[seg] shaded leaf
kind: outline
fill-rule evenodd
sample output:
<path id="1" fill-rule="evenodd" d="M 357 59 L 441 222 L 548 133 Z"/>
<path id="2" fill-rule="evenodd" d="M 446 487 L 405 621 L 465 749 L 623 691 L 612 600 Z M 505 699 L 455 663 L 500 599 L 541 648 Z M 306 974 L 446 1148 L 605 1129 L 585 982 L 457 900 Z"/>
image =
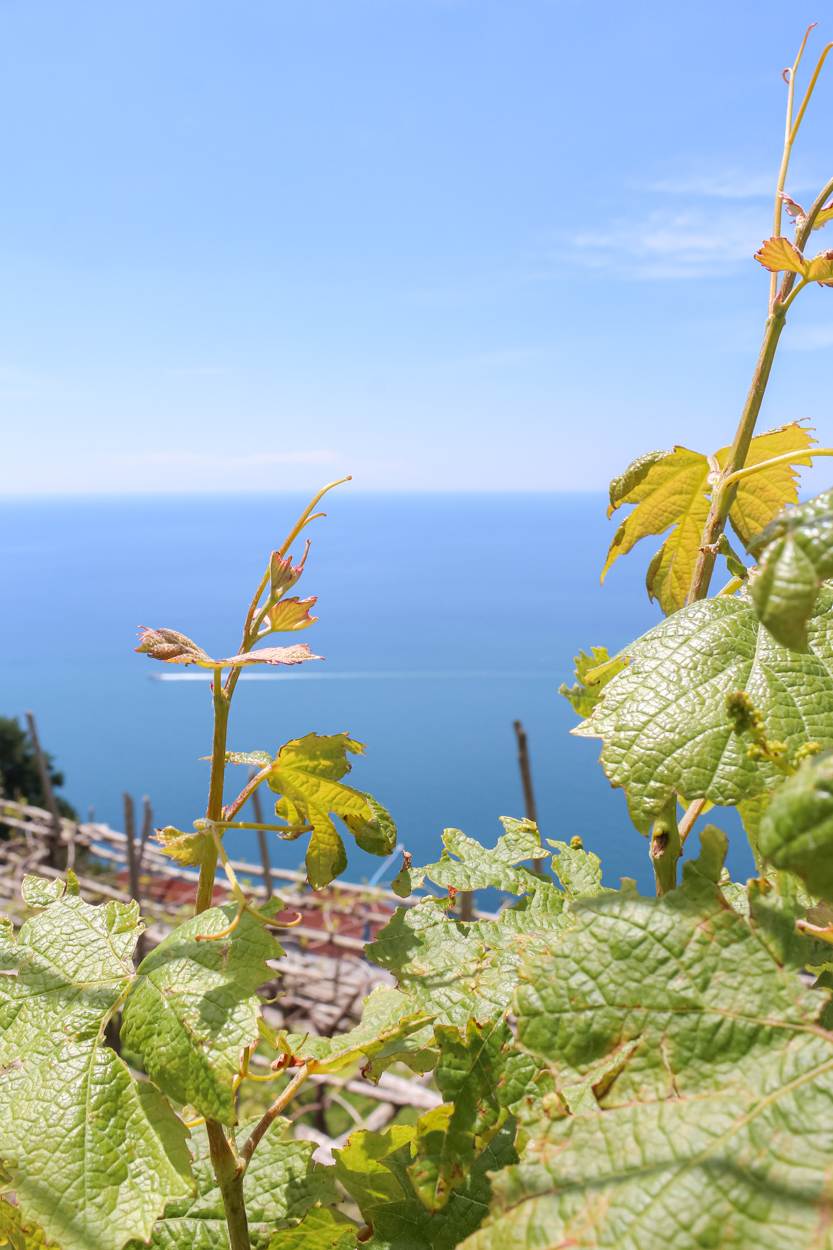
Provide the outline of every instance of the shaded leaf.
<path id="1" fill-rule="evenodd" d="M 833 1093 L 833 1037 L 816 1026 L 827 996 L 804 986 L 797 966 L 775 959 L 768 937 L 727 905 L 718 887 L 699 872 L 688 871 L 685 885 L 658 901 L 611 893 L 576 909 L 576 927 L 524 969 L 517 998 L 518 1032 L 524 1046 L 551 1069 L 560 1100 L 540 1100 L 530 1109 L 520 1161 L 495 1178 L 493 1210 L 481 1230 L 465 1242 L 465 1250 L 580 1246 L 600 1250 L 687 1250 L 695 1245 L 750 1250 L 829 1250 L 829 1127 Z M 580 1082 L 590 1083 L 593 1098 L 566 1096 Z"/>
<path id="2" fill-rule="evenodd" d="M 360 1023 L 346 1033 L 327 1037 L 281 1032 L 276 1036 L 276 1048 L 306 1062 L 311 1072 L 337 1072 L 362 1060 L 362 1072 L 369 1080 L 376 1080 L 391 1063 L 403 1062 L 417 1072 L 430 1070 L 436 1058 L 433 1049 L 428 1049 L 432 1042 L 430 1026 L 431 1017 L 426 1012 L 414 1012 L 413 1007 L 400 991 L 380 985 L 365 999 Z"/>
<path id="3" fill-rule="evenodd" d="M 25 1220 L 19 1207 L 0 1196 L 0 1246 L 8 1246 L 12 1250 L 49 1250 L 55 1243 L 48 1243 L 42 1230 L 36 1225 Z"/>
<path id="4" fill-rule="evenodd" d="M 354 1223 L 336 1209 L 329 1207 L 313 1207 L 300 1223 L 291 1228 L 277 1232 L 269 1243 L 268 1250 L 352 1250 L 356 1247 L 358 1228 Z"/>
<path id="5" fill-rule="evenodd" d="M 508 1124 L 497 1133 L 472 1165 L 461 1187 L 452 1193 L 442 1211 L 430 1212 L 424 1207 L 414 1189 L 408 1171 L 413 1159 L 414 1144 L 424 1120 L 436 1120 L 436 1111 L 431 1111 L 414 1126 L 395 1125 L 381 1133 L 357 1132 L 350 1137 L 344 1149 L 336 1152 L 336 1176 L 357 1204 L 363 1217 L 373 1230 L 372 1237 L 363 1244 L 374 1250 L 453 1250 L 466 1236 L 477 1228 L 485 1213 L 490 1194 L 489 1172 L 503 1167 L 514 1158 L 512 1126 Z"/>
<path id="6" fill-rule="evenodd" d="M 833 491 L 829 491 L 808 502 L 786 511 L 753 540 L 749 549 L 760 564 L 759 572 L 750 584 L 752 598 L 762 622 L 781 643 L 795 649 L 804 650 L 807 644 L 806 623 L 812 612 L 822 582 L 833 576 Z"/>
<path id="7" fill-rule="evenodd" d="M 760 854 L 778 869 L 784 869 L 797 874 L 815 896 L 833 900 L 833 772 L 833 753 L 828 752 L 803 762 L 797 773 L 783 783 L 775 793 L 761 820 L 758 841 Z"/>
<path id="8" fill-rule="evenodd" d="M 238 911 L 234 902 L 220 907 L 213 907 L 179 925 L 141 962 L 123 1010 L 121 1037 L 124 1050 L 139 1058 L 145 1070 L 169 1097 L 227 1125 L 236 1122 L 234 1091 L 244 1049 L 257 1040 L 260 1003 L 256 990 L 272 976 L 266 960 L 278 958 L 283 952 L 277 940 L 246 910 L 234 930 L 221 940 L 201 941 L 197 938 L 226 930 Z"/>
<path id="9" fill-rule="evenodd" d="M 130 1237 L 146 1238 L 168 1199 L 187 1194 L 191 1186 L 185 1128 L 156 1089 L 147 1082 L 136 1081 L 121 1058 L 103 1044 L 104 1027 L 133 977 L 132 953 L 141 930 L 137 906 L 111 902 L 99 907 L 87 904 L 76 895 L 64 895 L 24 923 L 16 939 L 6 931 L 0 934 L 0 1035 L 0 1156 L 25 1219 L 34 1223 L 65 1250 L 118 1250 Z"/>
<path id="10" fill-rule="evenodd" d="M 334 1202 L 333 1170 L 321 1167 L 313 1162 L 314 1145 L 290 1137 L 288 1121 L 279 1119 L 271 1126 L 253 1154 L 242 1181 L 253 1250 L 266 1250 L 276 1229 L 293 1226 L 318 1202 Z M 205 1128 L 199 1127 L 192 1132 L 191 1145 L 194 1152 L 195 1196 L 169 1205 L 164 1216 L 155 1226 L 149 1243 L 151 1250 L 230 1250 L 221 1194 L 212 1171 Z M 237 1143 L 242 1145 L 252 1124 L 237 1131 Z M 132 1243 L 128 1250 L 145 1250 L 139 1243 Z"/>
<path id="11" fill-rule="evenodd" d="M 631 663 L 610 682 L 592 715 L 572 733 L 603 739 L 602 764 L 611 783 L 626 789 L 631 815 L 638 829 L 646 833 L 674 794 L 684 794 L 689 801 L 702 796 L 715 803 L 732 805 L 772 788 L 781 776 L 770 761 L 749 759 L 746 742 L 735 734 L 725 706 L 728 694 L 744 690 L 762 715 L 766 737 L 785 743 L 790 755 L 811 739 L 826 747 L 833 745 L 833 589 L 823 587 L 808 626 L 808 651 L 801 655 L 782 646 L 760 625 L 748 594 L 696 602 L 669 617 L 625 650 Z"/>

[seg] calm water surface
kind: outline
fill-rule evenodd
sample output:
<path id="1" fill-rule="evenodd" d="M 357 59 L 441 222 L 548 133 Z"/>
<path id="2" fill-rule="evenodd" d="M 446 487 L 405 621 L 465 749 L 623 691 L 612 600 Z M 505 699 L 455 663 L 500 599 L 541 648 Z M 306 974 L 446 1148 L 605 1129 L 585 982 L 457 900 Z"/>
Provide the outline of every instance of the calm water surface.
<path id="1" fill-rule="evenodd" d="M 349 779 L 388 805 L 416 862 L 438 855 L 441 829 L 454 825 L 491 844 L 499 832 L 498 815 L 523 813 L 512 722 L 519 717 L 527 728 L 542 832 L 551 837 L 579 835 L 602 856 L 611 885 L 624 873 L 650 886 L 646 843 L 628 823 L 622 792 L 611 790 L 597 763 L 598 743 L 569 736 L 576 717 L 557 691 L 578 648 L 601 643 L 615 650 L 659 619 L 643 588 L 644 559 L 637 553 L 600 588 L 598 574 L 612 530 L 600 495 L 361 495 L 346 489 L 330 500 L 327 520 L 314 522 L 312 551 L 298 593 L 318 595 L 319 623 L 302 636 L 327 661 L 277 678 L 261 669 L 237 687 L 229 740 L 232 750 L 275 749 L 285 740 L 310 732 L 348 732 L 368 745 Z M 66 794 L 80 811 L 120 826 L 122 791 L 151 795 L 157 823 L 185 826 L 204 810 L 210 742 L 210 695 L 204 680 L 158 681 L 162 673 L 191 674 L 132 653 L 139 625 L 177 627 L 217 656 L 236 651 L 246 604 L 271 548 L 279 543 L 306 499 L 272 496 L 26 501 L 0 504 L 4 610 L 0 616 L 0 715 L 35 710 L 43 740 L 67 775 Z M 380 864 L 348 843 L 349 877 L 366 879 Z M 731 868 L 741 874 L 749 867 L 733 815 L 721 821 L 732 836 Z M 303 844 L 273 841 L 273 863 L 294 868 L 303 856 Z M 254 854 L 253 835 L 240 833 L 233 850 Z"/>

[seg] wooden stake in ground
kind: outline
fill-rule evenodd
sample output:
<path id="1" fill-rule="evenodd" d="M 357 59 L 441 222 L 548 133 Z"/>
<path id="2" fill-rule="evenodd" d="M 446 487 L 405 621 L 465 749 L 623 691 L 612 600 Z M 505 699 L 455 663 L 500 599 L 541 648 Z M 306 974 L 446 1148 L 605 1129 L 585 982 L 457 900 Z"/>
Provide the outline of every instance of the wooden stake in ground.
<path id="1" fill-rule="evenodd" d="M 54 868 L 63 867 L 61 838 L 62 824 L 60 812 L 50 778 L 48 762 L 40 744 L 35 718 L 31 711 L 27 711 L 26 716 L 28 731 L 31 739 L 46 806 L 52 818 L 52 838 L 49 850 L 48 865 Z"/>
<path id="2" fill-rule="evenodd" d="M 126 838 L 126 849 L 128 865 L 129 891 L 134 900 L 141 906 L 140 859 L 140 849 L 137 845 L 136 838 L 134 805 L 132 796 L 125 792 L 123 796 L 124 812 L 124 830 Z M 144 957 L 145 947 L 142 934 L 139 936 L 136 949 L 136 957 L 139 962 Z"/>
<path id="3" fill-rule="evenodd" d="M 531 768 L 527 736 L 521 721 L 516 719 L 513 723 L 518 749 L 518 761 L 522 784 L 524 800 L 524 813 L 527 819 L 537 823 L 537 809 L 532 781 Z M 533 861 L 533 867 L 535 871 L 543 871 L 544 865 L 544 859 Z"/>

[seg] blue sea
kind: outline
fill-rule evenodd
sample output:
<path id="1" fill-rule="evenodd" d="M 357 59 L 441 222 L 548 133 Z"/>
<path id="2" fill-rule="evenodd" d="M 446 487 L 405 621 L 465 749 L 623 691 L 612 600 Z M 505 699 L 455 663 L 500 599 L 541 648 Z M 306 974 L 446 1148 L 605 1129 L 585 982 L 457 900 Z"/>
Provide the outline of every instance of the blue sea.
<path id="1" fill-rule="evenodd" d="M 274 642 L 307 641 L 326 661 L 279 673 L 262 667 L 245 672 L 236 693 L 229 736 L 231 750 L 275 749 L 286 740 L 311 732 L 348 732 L 368 746 L 348 780 L 388 806 L 416 863 L 438 856 L 442 828 L 455 826 L 491 845 L 499 833 L 498 816 L 524 814 L 512 721 L 520 719 L 527 730 L 540 823 L 544 836 L 567 839 L 578 833 L 603 859 L 608 883 L 630 875 L 650 889 L 646 842 L 629 824 L 622 792 L 611 789 L 597 762 L 599 743 L 569 735 L 577 718 L 557 691 L 578 649 L 604 643 L 613 651 L 660 619 L 643 588 L 645 557 L 637 551 L 599 587 L 599 571 L 612 530 L 601 495 L 465 494 L 362 495 L 347 487 L 329 497 L 326 516 L 308 530 L 313 544 L 298 594 L 318 596 L 318 623 L 300 635 L 276 637 Z M 186 827 L 205 811 L 211 706 L 208 681 L 190 679 L 196 670 L 162 665 L 133 652 L 139 625 L 179 628 L 216 656 L 236 652 L 246 605 L 272 548 L 279 545 L 307 497 L 274 495 L 8 500 L 0 506 L 3 611 L 0 615 L 0 716 L 35 712 L 44 744 L 66 775 L 65 794 L 80 812 L 121 827 L 122 792 L 152 799 L 156 823 Z M 347 836 L 350 879 L 367 880 L 379 871 L 379 861 L 358 851 Z M 731 868 L 741 876 L 750 866 L 732 814 L 719 820 L 732 835 Z M 272 841 L 273 864 L 300 866 L 305 840 L 289 843 Z M 255 835 L 240 831 L 230 838 L 235 855 L 255 856 Z M 231 770 L 227 799 L 246 781 L 245 769 Z"/>

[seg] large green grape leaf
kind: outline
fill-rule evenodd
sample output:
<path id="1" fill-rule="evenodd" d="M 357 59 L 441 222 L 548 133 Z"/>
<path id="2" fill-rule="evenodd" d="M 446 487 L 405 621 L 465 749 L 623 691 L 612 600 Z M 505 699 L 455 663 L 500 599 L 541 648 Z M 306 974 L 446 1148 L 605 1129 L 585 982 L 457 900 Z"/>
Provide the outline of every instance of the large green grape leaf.
<path id="1" fill-rule="evenodd" d="M 527 965 L 517 993 L 518 1033 L 522 1044 L 552 1071 L 559 1097 L 537 1102 L 527 1119 L 520 1161 L 495 1179 L 493 1209 L 485 1226 L 465 1243 L 465 1250 L 535 1250 L 571 1246 L 600 1250 L 694 1250 L 695 1246 L 749 1250 L 829 1250 L 833 1242 L 830 1219 L 833 1092 L 833 1036 L 817 1024 L 828 996 L 804 986 L 798 965 L 779 962 L 771 935 L 730 908 L 716 885 L 689 866 L 684 886 L 657 901 L 613 892 L 576 908 L 576 926 L 554 942 L 548 956 Z M 589 1092 L 576 1099 L 577 1081 Z"/>
<path id="2" fill-rule="evenodd" d="M 800 654 L 780 645 L 760 623 L 748 595 L 700 601 L 680 610 L 624 650 L 630 665 L 612 679 L 590 717 L 571 732 L 603 739 L 602 764 L 613 785 L 625 787 L 634 824 L 645 833 L 675 793 L 731 806 L 774 786 L 781 778 L 770 762 L 749 759 L 746 742 L 735 734 L 724 703 L 728 694 L 742 689 L 763 715 L 765 734 L 794 750 L 809 740 L 833 747 L 833 588 L 824 586 L 808 624 L 808 651 Z"/>
<path id="3" fill-rule="evenodd" d="M 338 1210 L 331 1207 L 313 1207 L 299 1224 L 277 1232 L 269 1243 L 268 1250 L 356 1250 L 358 1227 Z"/>
<path id="4" fill-rule="evenodd" d="M 453 1191 L 440 1211 L 428 1211 L 414 1189 L 409 1172 L 414 1156 L 415 1142 L 421 1136 L 423 1141 L 428 1130 L 426 1124 L 437 1121 L 441 1107 L 420 1118 L 417 1125 L 395 1125 L 381 1133 L 357 1132 L 350 1137 L 344 1149 L 336 1152 L 336 1176 L 357 1204 L 373 1235 L 361 1243 L 370 1250 L 452 1250 L 480 1224 L 488 1205 L 490 1194 L 489 1172 L 504 1167 L 515 1158 L 513 1144 L 514 1128 L 510 1120 L 496 1133 L 471 1165 L 461 1186 Z"/>
<path id="5" fill-rule="evenodd" d="M 288 1121 L 280 1119 L 274 1122 L 258 1145 L 245 1172 L 243 1186 L 252 1250 L 265 1250 L 276 1228 L 293 1226 L 317 1203 L 327 1204 L 335 1201 L 333 1169 L 322 1167 L 311 1160 L 315 1145 L 289 1137 Z M 154 1228 L 150 1240 L 150 1250 L 230 1250 L 222 1199 L 213 1174 L 205 1129 L 193 1130 L 194 1172 L 197 1185 L 196 1195 L 186 1200 L 170 1204 Z M 251 1125 L 238 1130 L 238 1143 L 243 1144 Z M 132 1243 L 128 1250 L 143 1250 L 138 1243 Z"/>
<path id="6" fill-rule="evenodd" d="M 279 958 L 283 952 L 278 942 L 247 910 L 226 938 L 206 941 L 197 938 L 226 930 L 238 911 L 235 903 L 214 907 L 176 927 L 141 963 L 123 1010 L 121 1037 L 125 1051 L 139 1058 L 146 1072 L 176 1103 L 193 1105 L 201 1114 L 230 1125 L 236 1121 L 234 1088 L 244 1049 L 257 1040 L 260 1002 L 256 992 L 271 976 L 266 960 Z"/>
<path id="7" fill-rule="evenodd" d="M 440 1054 L 434 1078 L 445 1103 L 420 1121 L 412 1145 L 413 1160 L 408 1167 L 409 1178 L 423 1205 L 430 1211 L 441 1210 L 454 1192 L 464 1186 L 469 1170 L 506 1120 L 508 1112 L 502 1096 L 513 1077 L 506 1068 L 528 1065 L 527 1057 L 512 1055 L 513 1041 L 509 1026 L 502 1019 L 482 1025 L 471 1019 L 463 1030 L 448 1026 L 436 1025 L 436 1036 Z"/>
<path id="8" fill-rule="evenodd" d="M 712 466 L 708 457 L 678 445 L 669 451 L 649 453 L 633 462 L 622 476 L 611 482 L 609 515 L 625 504 L 635 505 L 613 538 L 601 576 L 603 581 L 611 565 L 644 537 L 670 532 L 648 567 L 647 582 L 649 597 L 658 601 L 666 615 L 677 610 L 685 603 L 709 510 Z M 781 454 L 794 453 L 794 460 L 763 470 L 740 481 L 730 513 L 731 522 L 744 543 L 767 524 L 785 504 L 797 501 L 797 483 L 794 465 L 810 465 L 806 452 L 814 441 L 809 430 L 796 422 L 753 438 L 745 464 L 757 464 Z M 716 468 L 724 468 L 730 449 L 725 446 L 713 458 Z"/>
<path id="9" fill-rule="evenodd" d="M 759 571 L 750 584 L 752 598 L 761 620 L 774 636 L 786 646 L 804 651 L 807 644 L 807 622 L 813 610 L 822 581 L 833 577 L 833 491 L 829 491 L 808 502 L 786 511 L 753 539 L 749 548 L 759 563 Z"/>
<path id="10" fill-rule="evenodd" d="M 361 1022 L 348 1032 L 327 1037 L 281 1032 L 275 1038 L 276 1048 L 306 1062 L 311 1072 L 335 1073 L 362 1060 L 362 1073 L 373 1081 L 394 1062 L 404 1062 L 415 1071 L 428 1071 L 433 1065 L 436 1057 L 431 1044 L 431 1018 L 425 1011 L 414 1011 L 412 1003 L 398 990 L 380 985 L 364 1001 Z"/>
<path id="11" fill-rule="evenodd" d="M 154 1086 L 134 1079 L 124 1061 L 103 1043 L 105 1024 L 125 993 L 133 974 L 132 953 L 141 929 L 137 906 L 112 902 L 95 907 L 72 895 L 55 899 L 22 925 L 16 939 L 7 926 L 0 933 L 0 1158 L 25 1219 L 36 1224 L 64 1250 L 118 1250 L 130 1237 L 146 1238 L 167 1200 L 187 1194 L 191 1186 L 186 1130 Z"/>
<path id="12" fill-rule="evenodd" d="M 259 753 L 248 755 L 231 753 L 228 758 L 233 762 L 272 766 L 267 781 L 271 789 L 282 796 L 276 803 L 276 813 L 289 826 L 282 837 L 293 839 L 311 829 L 311 837 L 306 859 L 308 878 L 313 888 L 323 888 L 346 868 L 347 861 L 343 843 L 331 816 L 337 815 L 354 836 L 359 847 L 372 854 L 389 855 L 395 847 L 397 838 L 396 827 L 388 811 L 371 796 L 344 784 L 341 780 L 351 769 L 348 754 L 363 754 L 365 747 L 344 734 L 326 735 L 308 734 L 281 747 L 273 760 Z"/>
<path id="13" fill-rule="evenodd" d="M 804 761 L 796 774 L 784 782 L 775 793 L 761 820 L 758 836 L 759 853 L 776 868 L 790 871 L 801 877 L 813 895 L 833 901 L 833 753 L 827 753 Z"/>
<path id="14" fill-rule="evenodd" d="M 522 953 L 556 929 L 570 925 L 572 901 L 586 892 L 594 894 L 601 890 L 599 859 L 575 844 L 553 843 L 557 853 L 551 862 L 564 888 L 515 864 L 519 858 L 545 858 L 535 824 L 503 818 L 506 832 L 494 848 L 487 849 L 456 831 L 446 831 L 446 852 L 439 862 L 415 873 L 418 879 L 427 876 L 448 888 L 497 887 L 522 895 L 516 905 L 503 907 L 495 918 L 465 922 L 449 913 L 449 900 L 427 899 L 410 908 L 398 910 L 367 948 L 368 957 L 394 975 L 414 1010 L 425 1011 L 440 1023 L 465 1028 L 470 1017 L 484 1023 L 507 1009 Z"/>

